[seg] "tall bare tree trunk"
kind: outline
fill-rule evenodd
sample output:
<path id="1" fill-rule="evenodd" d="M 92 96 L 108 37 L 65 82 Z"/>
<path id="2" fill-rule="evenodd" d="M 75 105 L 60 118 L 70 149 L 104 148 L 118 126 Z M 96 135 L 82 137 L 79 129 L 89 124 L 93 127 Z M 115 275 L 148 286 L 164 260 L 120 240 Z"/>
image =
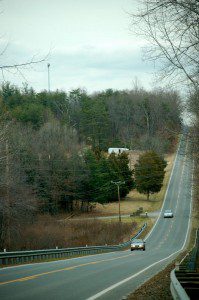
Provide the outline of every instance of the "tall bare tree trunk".
<path id="1" fill-rule="evenodd" d="M 2 228 L 1 237 L 2 247 L 5 249 L 9 249 L 10 247 L 10 189 L 10 180 L 9 175 L 10 177 L 9 162 L 9 150 L 8 141 L 6 141 L 6 171 L 6 190 L 3 208 L 2 224 Z"/>
<path id="2" fill-rule="evenodd" d="M 147 201 L 149 201 L 149 199 L 150 193 L 148 191 L 147 196 Z"/>

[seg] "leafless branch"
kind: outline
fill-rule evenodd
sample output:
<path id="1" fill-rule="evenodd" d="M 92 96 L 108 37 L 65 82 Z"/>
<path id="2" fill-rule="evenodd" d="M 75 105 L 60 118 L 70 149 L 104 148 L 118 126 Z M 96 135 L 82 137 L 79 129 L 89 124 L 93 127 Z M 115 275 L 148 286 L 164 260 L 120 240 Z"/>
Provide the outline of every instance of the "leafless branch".
<path id="1" fill-rule="evenodd" d="M 28 62 L 22 63 L 17 64 L 5 65 L 0 66 L 0 69 L 10 69 L 22 67 L 26 66 L 40 63 L 45 61 L 47 59 L 45 58 L 44 58 L 40 60 L 32 60 Z"/>

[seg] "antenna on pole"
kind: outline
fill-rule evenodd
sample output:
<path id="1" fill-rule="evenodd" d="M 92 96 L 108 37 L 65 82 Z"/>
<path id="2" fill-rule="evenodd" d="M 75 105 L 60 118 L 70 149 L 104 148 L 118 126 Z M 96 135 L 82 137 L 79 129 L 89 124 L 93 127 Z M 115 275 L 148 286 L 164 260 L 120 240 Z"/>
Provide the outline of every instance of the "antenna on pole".
<path id="1" fill-rule="evenodd" d="M 48 92 L 50 92 L 50 63 L 47 64 L 48 72 Z"/>

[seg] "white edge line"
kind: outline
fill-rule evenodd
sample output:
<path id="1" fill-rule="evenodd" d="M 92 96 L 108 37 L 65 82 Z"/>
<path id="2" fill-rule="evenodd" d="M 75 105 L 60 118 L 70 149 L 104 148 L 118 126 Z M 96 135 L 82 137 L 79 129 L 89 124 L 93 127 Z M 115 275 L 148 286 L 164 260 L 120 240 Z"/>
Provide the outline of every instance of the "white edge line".
<path id="1" fill-rule="evenodd" d="M 177 251 L 173 253 L 167 257 L 158 261 L 143 269 L 137 273 L 117 283 L 94 295 L 86 299 L 87 300 L 94 300 L 98 298 L 106 293 L 119 286 L 123 284 L 136 277 L 142 273 L 146 271 L 152 267 L 170 258 L 183 250 L 186 244 L 188 236 L 190 229 L 191 218 L 189 218 L 187 230 L 184 242 L 181 248 Z M 189 209 L 189 214 L 190 216 L 192 210 L 193 192 L 192 194 L 193 186 L 193 172 L 192 174 L 192 180 L 191 195 L 191 199 Z M 179 148 L 178 149 L 179 151 Z"/>
<path id="2" fill-rule="evenodd" d="M 194 170 L 194 159 L 193 162 L 192 177 L 191 192 L 191 198 L 190 205 L 189 216 L 188 227 L 184 243 L 181 249 L 182 251 L 185 246 L 188 238 L 188 235 L 190 231 L 191 215 L 192 211 L 193 199 L 193 186 Z"/>
<path id="3" fill-rule="evenodd" d="M 164 206 L 164 204 L 166 200 L 167 195 L 171 180 L 172 176 L 173 176 L 173 172 L 175 167 L 177 158 L 179 151 L 181 143 L 181 139 L 180 137 L 180 141 L 177 152 L 176 153 L 175 159 L 173 165 L 169 180 L 166 191 L 162 205 L 159 215 L 154 225 L 151 230 L 148 234 L 145 239 L 146 241 L 149 238 L 156 226 L 161 216 L 162 211 Z"/>

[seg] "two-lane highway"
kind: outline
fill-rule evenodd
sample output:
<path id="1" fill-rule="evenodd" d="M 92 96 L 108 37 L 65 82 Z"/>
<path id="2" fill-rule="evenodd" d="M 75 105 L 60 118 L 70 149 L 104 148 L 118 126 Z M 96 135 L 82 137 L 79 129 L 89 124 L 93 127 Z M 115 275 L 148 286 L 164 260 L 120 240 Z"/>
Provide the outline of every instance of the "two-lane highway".
<path id="1" fill-rule="evenodd" d="M 185 245 L 188 236 L 190 223 L 191 201 L 192 169 L 192 163 L 190 159 L 186 154 L 188 145 L 187 141 L 182 141 L 177 154 L 161 213 L 153 229 L 146 239 L 146 251 L 137 251 L 131 252 L 130 250 L 103 254 L 45 263 L 33 264 L 15 267 L 0 269 L 0 295 L 1 299 L 68 299 L 72 300 L 87 299 L 91 300 L 98 299 L 110 299 L 119 300 L 125 295 L 131 292 L 141 284 L 159 271 L 178 255 Z M 163 219 L 163 211 L 171 208 L 174 214 L 174 219 Z"/>

